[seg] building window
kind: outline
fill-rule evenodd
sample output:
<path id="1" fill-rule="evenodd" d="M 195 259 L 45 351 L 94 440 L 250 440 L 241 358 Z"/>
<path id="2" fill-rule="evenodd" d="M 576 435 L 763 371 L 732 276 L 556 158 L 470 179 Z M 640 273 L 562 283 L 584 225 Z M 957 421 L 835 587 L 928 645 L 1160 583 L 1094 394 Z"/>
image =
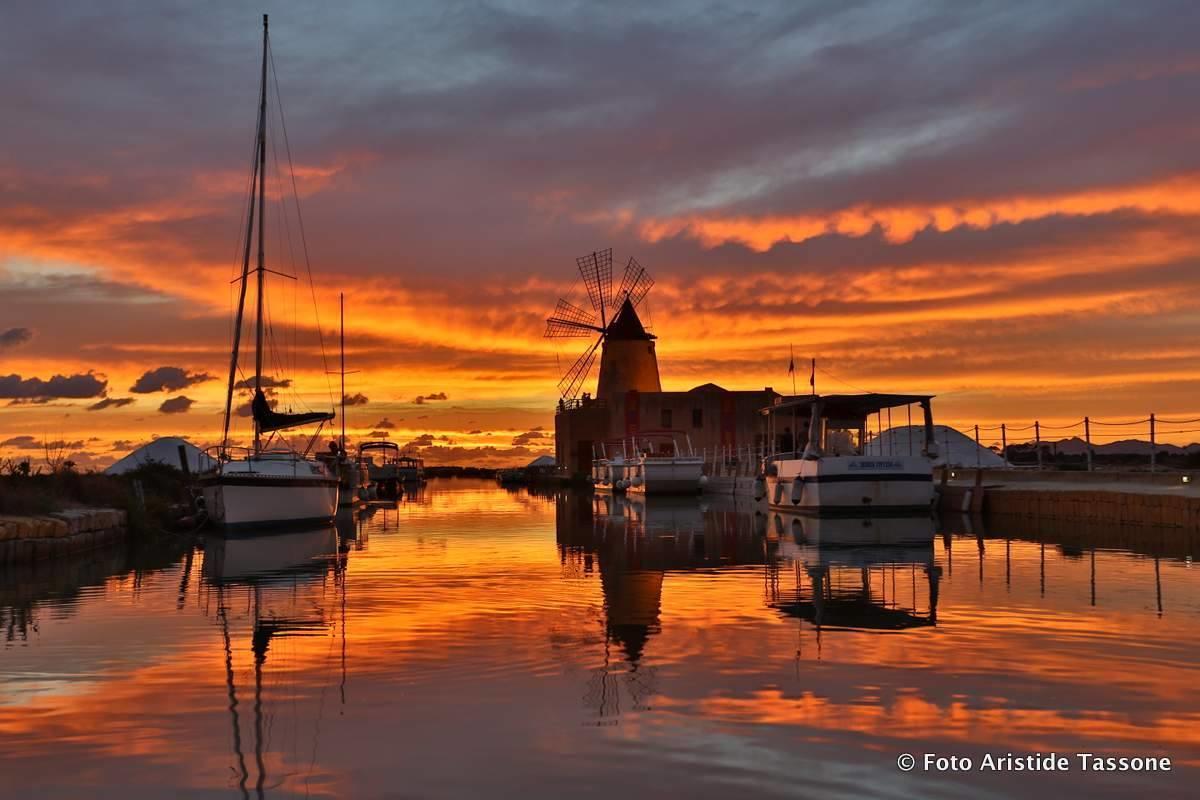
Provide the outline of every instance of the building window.
<path id="1" fill-rule="evenodd" d="M 672 409 L 661 409 L 661 428 L 666 429 L 671 429 L 673 424 L 672 415 Z"/>
<path id="2" fill-rule="evenodd" d="M 692 411 L 692 427 L 698 429 L 703 427 L 703 408 L 694 408 Z"/>

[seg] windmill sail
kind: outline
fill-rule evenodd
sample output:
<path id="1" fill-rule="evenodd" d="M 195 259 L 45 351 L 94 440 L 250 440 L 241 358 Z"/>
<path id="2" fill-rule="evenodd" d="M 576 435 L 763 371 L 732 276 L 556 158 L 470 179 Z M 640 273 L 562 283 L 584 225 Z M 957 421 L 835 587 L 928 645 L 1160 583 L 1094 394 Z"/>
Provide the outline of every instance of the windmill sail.
<path id="1" fill-rule="evenodd" d="M 602 330 L 596 324 L 596 319 L 595 315 L 570 303 L 563 299 L 559 299 L 554 314 L 546 320 L 547 324 L 545 338 L 589 337 Z"/>
<path id="2" fill-rule="evenodd" d="M 647 272 L 632 256 L 627 263 L 621 285 L 617 295 L 618 305 L 626 298 L 636 307 L 654 285 L 654 280 Z"/>
<path id="3" fill-rule="evenodd" d="M 593 308 L 600 317 L 602 327 L 607 323 L 607 310 L 612 308 L 612 249 L 608 248 L 577 259 L 578 268 L 583 279 Z"/>
<path id="4" fill-rule="evenodd" d="M 595 360 L 596 352 L 603 341 L 601 337 L 586 351 L 579 357 L 558 384 L 560 391 L 564 397 L 573 398 L 577 396 L 589 374 Z"/>

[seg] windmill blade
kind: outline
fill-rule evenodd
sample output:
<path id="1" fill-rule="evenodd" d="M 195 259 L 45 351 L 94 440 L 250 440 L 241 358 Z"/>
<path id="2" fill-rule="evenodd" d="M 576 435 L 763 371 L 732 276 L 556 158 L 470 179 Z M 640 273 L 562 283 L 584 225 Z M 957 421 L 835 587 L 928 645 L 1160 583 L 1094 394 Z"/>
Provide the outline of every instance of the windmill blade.
<path id="1" fill-rule="evenodd" d="M 627 263 L 617 298 L 619 304 L 627 297 L 634 306 L 638 305 L 648 292 L 655 282 L 648 273 L 632 256 Z"/>
<path id="2" fill-rule="evenodd" d="M 548 338 L 590 337 L 595 332 L 603 332 L 595 323 L 595 315 L 570 303 L 564 299 L 559 299 L 554 314 L 546 320 L 547 324 L 544 336 Z"/>
<path id="3" fill-rule="evenodd" d="M 593 336 L 598 332 L 604 332 L 598 326 L 555 317 L 546 319 L 546 326 L 544 338 L 580 338 Z"/>
<path id="4" fill-rule="evenodd" d="M 569 399 L 573 399 L 577 396 L 589 374 L 591 367 L 595 360 L 596 351 L 604 339 L 599 337 L 592 346 L 580 356 L 560 381 L 558 386 L 563 397 Z"/>
<path id="5" fill-rule="evenodd" d="M 612 249 L 608 248 L 576 259 L 578 267 L 583 279 L 593 308 L 601 317 L 601 327 L 607 324 L 608 310 L 612 308 Z"/>

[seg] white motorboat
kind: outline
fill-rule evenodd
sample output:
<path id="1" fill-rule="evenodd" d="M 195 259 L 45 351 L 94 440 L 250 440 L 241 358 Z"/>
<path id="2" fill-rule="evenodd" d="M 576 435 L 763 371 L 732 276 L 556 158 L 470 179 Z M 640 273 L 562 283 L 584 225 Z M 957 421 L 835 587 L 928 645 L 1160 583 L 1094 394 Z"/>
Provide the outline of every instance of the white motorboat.
<path id="1" fill-rule="evenodd" d="M 673 433 L 651 433 L 632 441 L 635 454 L 627 463 L 626 474 L 627 491 L 640 494 L 694 494 L 700 492 L 707 480 L 703 474 L 704 458 L 693 453 L 689 437 L 685 437 L 686 449 L 680 447 L 679 440 Z"/>
<path id="2" fill-rule="evenodd" d="M 265 279 L 269 270 L 266 265 L 264 224 L 266 192 L 267 69 L 269 54 L 267 21 L 264 15 L 263 54 L 258 123 L 248 223 L 245 230 L 243 260 L 228 383 L 222 443 L 214 449 L 216 468 L 197 477 L 208 515 L 211 521 L 229 528 L 332 522 L 338 505 L 339 478 L 310 453 L 323 425 L 334 418 L 333 412 L 283 413 L 273 409 L 265 391 L 281 384 L 264 375 Z M 253 273 L 256 282 L 255 369 L 253 377 L 238 382 L 238 364 L 247 293 Z M 245 387 L 254 390 L 249 410 L 254 426 L 253 448 L 232 447 L 228 441 L 235 389 Z M 320 426 L 301 452 L 277 433 L 316 423 Z M 251 249 L 257 223 L 257 266 L 251 270 Z"/>
<path id="3" fill-rule="evenodd" d="M 600 492 L 623 493 L 627 490 L 627 469 L 628 465 L 622 456 L 616 456 L 612 458 L 593 459 L 591 480 L 595 491 Z"/>
<path id="4" fill-rule="evenodd" d="M 369 482 L 376 496 L 381 497 L 393 497 L 399 495 L 403 483 L 402 462 L 403 458 L 398 444 L 387 440 L 378 440 L 359 444 L 358 450 L 358 462 L 367 472 Z"/>
<path id="5" fill-rule="evenodd" d="M 934 500 L 933 463 L 937 456 L 933 430 L 930 395 L 871 394 L 814 396 L 787 400 L 762 410 L 767 419 L 768 440 L 779 448 L 764 460 L 756 486 L 756 496 L 774 509 L 826 514 L 898 514 L 930 511 Z M 867 418 L 887 410 L 919 405 L 924 415 L 925 438 L 919 452 L 865 453 Z M 799 432 L 804 424 L 808 435 L 792 442 L 792 425 Z M 782 436 L 777 435 L 782 425 L 787 432 Z"/>
<path id="6" fill-rule="evenodd" d="M 593 446 L 592 470 L 590 480 L 595 491 L 605 493 L 624 493 L 628 487 L 629 476 L 628 472 L 629 466 L 625 451 L 625 443 L 621 442 L 619 446 L 620 452 L 609 456 L 607 443 L 600 443 L 597 449 Z"/>

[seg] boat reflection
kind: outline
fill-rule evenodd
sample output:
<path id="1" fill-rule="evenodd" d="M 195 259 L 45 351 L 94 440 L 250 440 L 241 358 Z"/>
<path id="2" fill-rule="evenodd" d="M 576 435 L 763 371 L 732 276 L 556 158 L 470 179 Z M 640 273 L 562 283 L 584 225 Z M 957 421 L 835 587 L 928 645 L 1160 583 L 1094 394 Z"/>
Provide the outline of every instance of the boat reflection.
<path id="1" fill-rule="evenodd" d="M 565 491 L 557 496 L 556 533 L 560 559 L 570 574 L 587 577 L 598 571 L 604 602 L 603 635 L 604 663 L 591 672 L 584 703 L 594 711 L 600 724 L 614 724 L 622 709 L 622 685 L 631 710 L 649 710 L 646 701 L 655 692 L 655 669 L 643 664 L 648 644 L 661 630 L 661 604 L 664 581 L 673 573 L 714 567 L 766 563 L 760 538 L 754 535 L 752 517 L 724 505 L 713 505 L 692 497 L 632 497 L 606 493 L 590 495 Z M 625 665 L 612 663 L 614 646 Z"/>
<path id="2" fill-rule="evenodd" d="M 248 626 L 253 669 L 252 737 L 255 781 L 253 787 L 256 797 L 264 797 L 268 784 L 269 727 L 276 714 L 267 709 L 269 699 L 264 691 L 264 675 L 271 647 L 286 638 L 332 635 L 336 628 L 341 634 L 342 703 L 345 699 L 346 662 L 345 633 L 345 560 L 348 554 L 339 548 L 338 528 L 328 525 L 259 535 L 241 535 L 237 538 L 212 537 L 207 540 L 202 574 L 206 591 L 215 593 L 215 615 L 221 631 L 224 654 L 226 687 L 239 792 L 249 798 L 251 775 L 243 742 L 243 729 L 235 666 L 235 632 L 237 625 Z M 337 598 L 328 597 L 326 576 L 333 572 Z M 341 618 L 335 623 L 331 613 L 340 599 Z M 294 666 L 281 663 L 279 670 L 285 677 Z M 314 741 L 320 730 L 320 719 L 315 722 Z"/>
<path id="3" fill-rule="evenodd" d="M 772 586 L 769 605 L 784 614 L 808 621 L 818 629 L 845 629 L 893 632 L 935 626 L 941 570 L 934 555 L 935 524 L 931 517 L 820 518 L 772 511 L 766 520 L 766 539 L 777 541 L 777 558 L 793 565 L 794 587 L 781 586 L 786 570 L 779 570 Z"/>

